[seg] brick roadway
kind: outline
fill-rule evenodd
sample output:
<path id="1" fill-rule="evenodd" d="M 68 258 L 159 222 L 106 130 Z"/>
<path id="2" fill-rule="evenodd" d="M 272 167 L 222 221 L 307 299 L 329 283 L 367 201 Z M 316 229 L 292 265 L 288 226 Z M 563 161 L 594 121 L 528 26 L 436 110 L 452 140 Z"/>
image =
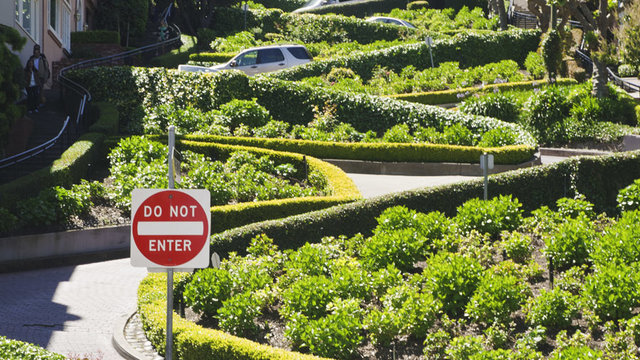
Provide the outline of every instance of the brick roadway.
<path id="1" fill-rule="evenodd" d="M 129 315 L 135 310 L 137 286 L 147 272 L 145 268 L 133 268 L 128 258 L 89 264 L 12 273 L 0 274 L 0 334 L 9 338 L 33 343 L 52 351 L 77 359 L 82 355 L 91 360 L 111 360 L 122 359 L 112 345 L 111 341 L 115 324 L 122 316 Z"/>

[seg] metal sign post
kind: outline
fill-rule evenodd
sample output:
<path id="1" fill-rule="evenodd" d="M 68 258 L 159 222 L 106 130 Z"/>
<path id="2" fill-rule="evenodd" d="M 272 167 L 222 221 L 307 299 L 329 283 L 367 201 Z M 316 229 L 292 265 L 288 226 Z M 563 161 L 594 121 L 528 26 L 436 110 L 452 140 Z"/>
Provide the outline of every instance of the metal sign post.
<path id="1" fill-rule="evenodd" d="M 483 153 L 480 157 L 480 166 L 483 171 L 484 183 L 484 200 L 488 200 L 488 171 L 489 169 L 493 169 L 494 165 L 494 156 L 491 154 Z"/>
<path id="2" fill-rule="evenodd" d="M 172 355 L 173 331 L 172 332 L 173 288 L 173 268 L 167 268 L 167 310 L 166 333 L 166 339 L 165 360 L 172 360 Z M 171 125 L 168 129 L 169 132 L 168 137 L 168 189 L 175 189 L 174 180 L 174 162 L 175 136 L 175 126 Z"/>
<path id="3" fill-rule="evenodd" d="M 173 349 L 173 276 L 176 271 L 190 271 L 194 268 L 205 268 L 209 266 L 210 256 L 209 240 L 211 227 L 210 192 L 205 189 L 197 189 L 175 190 L 174 168 L 179 174 L 180 165 L 175 163 L 175 129 L 172 125 L 169 129 L 168 177 L 168 189 L 133 189 L 131 197 L 131 266 L 146 267 L 151 273 L 159 269 L 167 274 L 167 310 L 165 358 L 171 360 Z"/>
<path id="4" fill-rule="evenodd" d="M 425 39 L 425 41 L 428 46 L 430 55 L 431 62 L 431 66 L 433 69 L 434 65 L 434 64 L 432 52 L 433 39 L 429 36 Z"/>

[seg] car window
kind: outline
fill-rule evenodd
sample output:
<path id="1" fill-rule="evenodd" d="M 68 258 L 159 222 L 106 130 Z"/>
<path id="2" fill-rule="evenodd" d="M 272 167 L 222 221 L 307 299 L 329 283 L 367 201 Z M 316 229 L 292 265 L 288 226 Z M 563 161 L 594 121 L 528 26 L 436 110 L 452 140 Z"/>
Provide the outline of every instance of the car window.
<path id="1" fill-rule="evenodd" d="M 258 63 L 260 64 L 276 62 L 280 61 L 284 61 L 284 57 L 280 49 L 261 49 L 263 50 L 259 50 L 258 57 Z"/>
<path id="2" fill-rule="evenodd" d="M 258 50 L 253 50 L 255 51 L 250 51 L 240 55 L 236 58 L 236 62 L 238 66 L 242 66 L 255 65 L 257 62 L 258 54 Z"/>
<path id="3" fill-rule="evenodd" d="M 311 56 L 305 48 L 301 47 L 288 47 L 287 49 L 295 58 L 300 59 L 306 60 L 307 59 L 311 59 Z"/>
<path id="4" fill-rule="evenodd" d="M 396 20 L 391 19 L 387 21 L 389 22 L 388 23 L 396 25 L 402 25 L 402 23 L 401 22 Z"/>

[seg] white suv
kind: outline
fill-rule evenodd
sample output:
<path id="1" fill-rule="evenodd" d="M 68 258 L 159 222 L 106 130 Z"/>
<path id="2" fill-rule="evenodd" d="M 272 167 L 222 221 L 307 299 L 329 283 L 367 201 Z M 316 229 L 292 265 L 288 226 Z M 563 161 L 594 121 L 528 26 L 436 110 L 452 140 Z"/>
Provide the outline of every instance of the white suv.
<path id="1" fill-rule="evenodd" d="M 252 75 L 260 73 L 276 71 L 282 69 L 306 63 L 312 61 L 312 57 L 306 48 L 301 45 L 272 45 L 246 49 L 237 55 L 227 63 L 208 67 L 189 65 L 179 65 L 178 69 L 182 71 L 201 72 L 216 72 L 222 70 L 229 70 L 234 69 L 242 71 L 248 75 Z"/>

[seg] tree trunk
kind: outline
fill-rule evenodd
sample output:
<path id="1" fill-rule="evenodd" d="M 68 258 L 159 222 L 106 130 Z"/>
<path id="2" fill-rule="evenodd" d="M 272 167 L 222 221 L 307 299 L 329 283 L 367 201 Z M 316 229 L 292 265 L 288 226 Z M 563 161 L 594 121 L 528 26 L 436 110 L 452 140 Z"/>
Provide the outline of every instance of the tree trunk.
<path id="1" fill-rule="evenodd" d="M 594 57 L 593 60 L 592 91 L 592 95 L 600 99 L 605 98 L 609 95 L 609 90 L 607 86 L 608 78 L 607 68 L 605 63 Z"/>
<path id="2" fill-rule="evenodd" d="M 505 9 L 504 0 L 495 0 L 497 3 L 498 15 L 499 13 L 500 27 L 502 31 L 503 31 L 507 30 L 508 26 L 508 19 L 507 14 Z"/>

